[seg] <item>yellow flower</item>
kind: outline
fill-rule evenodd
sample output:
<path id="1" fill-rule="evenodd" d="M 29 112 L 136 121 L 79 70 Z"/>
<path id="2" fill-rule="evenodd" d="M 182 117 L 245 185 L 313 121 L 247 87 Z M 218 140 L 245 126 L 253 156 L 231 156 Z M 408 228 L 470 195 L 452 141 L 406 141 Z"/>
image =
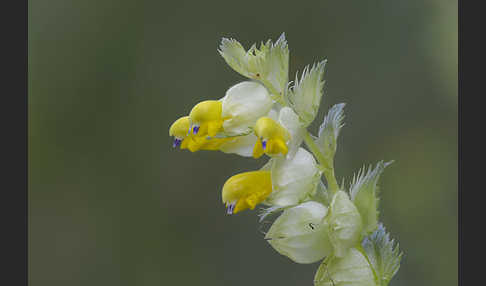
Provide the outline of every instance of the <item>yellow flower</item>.
<path id="1" fill-rule="evenodd" d="M 271 171 L 261 170 L 259 171 L 254 171 L 241 173 L 233 176 L 227 180 L 223 187 L 222 196 L 222 200 L 226 205 L 228 214 L 234 214 L 246 209 L 254 209 L 256 205 L 262 202 L 269 196 L 272 191 Z"/>
<path id="2" fill-rule="evenodd" d="M 174 122 L 171 126 L 169 130 L 169 135 L 174 137 L 173 147 L 179 147 L 179 145 L 181 149 L 188 149 L 193 152 L 200 150 L 217 150 L 225 143 L 233 139 L 231 138 L 215 138 L 197 137 L 190 134 L 190 121 L 189 116 L 185 116 L 180 118 Z"/>
<path id="3" fill-rule="evenodd" d="M 181 150 L 187 147 L 187 141 L 184 139 L 188 136 L 190 125 L 190 121 L 188 116 L 186 116 L 178 119 L 170 126 L 169 131 L 169 136 L 173 136 L 174 138 L 173 147 L 177 147 L 181 146 Z"/>
<path id="4" fill-rule="evenodd" d="M 181 149 L 188 149 L 194 152 L 201 149 L 210 150 L 219 150 L 226 153 L 232 153 L 247 157 L 253 156 L 253 148 L 257 139 L 251 130 L 260 117 L 265 116 L 270 112 L 274 103 L 265 87 L 259 83 L 252 81 L 245 81 L 237 84 L 228 89 L 224 97 L 218 100 L 208 100 L 200 102 L 193 107 L 188 117 L 182 122 L 178 122 L 177 129 L 179 133 L 174 131 L 171 135 L 176 137 L 174 144 L 175 147 L 181 145 Z"/>
<path id="5" fill-rule="evenodd" d="M 268 155 L 273 156 L 280 154 L 286 155 L 288 151 L 287 143 L 290 139 L 290 135 L 288 131 L 278 123 L 269 117 L 262 117 L 257 120 L 254 128 L 254 132 L 258 139 L 254 147 L 253 152 L 253 157 L 257 158 L 261 157 L 264 153 Z"/>
<path id="6" fill-rule="evenodd" d="M 194 106 L 189 115 L 190 120 L 192 123 L 190 133 L 191 133 L 199 137 L 203 137 L 208 135 L 210 137 L 214 137 L 218 132 L 222 130 L 223 123 L 222 112 L 222 102 L 217 100 L 207 100 L 199 103 Z"/>

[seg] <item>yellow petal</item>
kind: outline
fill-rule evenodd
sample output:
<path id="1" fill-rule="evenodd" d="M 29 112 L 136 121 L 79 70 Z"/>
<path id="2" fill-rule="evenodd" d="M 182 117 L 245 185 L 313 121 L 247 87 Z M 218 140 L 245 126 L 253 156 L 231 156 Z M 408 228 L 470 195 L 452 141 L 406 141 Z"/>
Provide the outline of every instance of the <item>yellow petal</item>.
<path id="1" fill-rule="evenodd" d="M 257 140 L 254 147 L 253 152 L 253 156 L 255 159 L 261 157 L 264 153 L 264 152 L 261 140 L 259 139 L 257 139 Z"/>
<path id="2" fill-rule="evenodd" d="M 288 148 L 284 142 L 280 139 L 269 139 L 267 143 L 267 148 L 265 149 L 265 153 L 269 155 L 276 155 L 281 154 L 286 155 L 288 152 Z"/>
<path id="3" fill-rule="evenodd" d="M 185 141 L 189 142 L 187 144 L 188 148 L 191 152 L 195 152 L 201 150 L 219 150 L 220 147 L 225 143 L 233 139 L 234 138 L 212 138 L 208 139 L 207 137 L 201 137 L 193 136 L 191 135 L 182 142 L 181 147 L 182 149 L 182 143 L 183 145 Z"/>
<path id="4" fill-rule="evenodd" d="M 274 139 L 279 138 L 285 142 L 290 139 L 290 135 L 287 130 L 278 123 L 269 117 L 260 117 L 257 121 L 254 128 L 256 136 L 260 138 L 270 139 Z"/>
<path id="5" fill-rule="evenodd" d="M 271 175 L 269 171 L 252 171 L 250 172 L 240 173 L 228 179 L 223 187 L 222 196 L 223 203 L 230 204 L 236 203 L 231 213 L 236 213 L 248 208 L 254 209 L 256 205 L 262 202 L 272 191 Z"/>
<path id="6" fill-rule="evenodd" d="M 290 140 L 290 135 L 288 131 L 282 126 L 278 123 L 269 117 L 261 117 L 256 123 L 254 128 L 255 134 L 258 137 L 266 140 L 266 146 L 263 152 L 269 155 L 275 155 L 282 154 L 284 155 L 288 153 L 288 148 L 286 142 Z M 257 148 L 257 146 L 254 147 Z"/>
<path id="7" fill-rule="evenodd" d="M 218 120 L 221 120 L 222 116 L 222 102 L 215 100 L 207 100 L 199 103 L 194 106 L 189 115 L 190 119 L 194 122 L 198 123 L 207 122 Z"/>
<path id="8" fill-rule="evenodd" d="M 208 134 L 211 138 L 212 137 L 216 136 L 217 133 L 222 130 L 223 122 L 222 118 L 221 120 L 212 121 L 208 123 L 208 127 L 207 136 Z"/>
<path id="9" fill-rule="evenodd" d="M 179 138 L 184 138 L 187 136 L 190 126 L 190 121 L 189 116 L 185 116 L 176 120 L 170 127 L 169 132 L 169 136 L 173 136 Z"/>
<path id="10" fill-rule="evenodd" d="M 194 106 L 189 115 L 190 120 L 194 126 L 192 131 L 190 132 L 199 137 L 204 137 L 208 135 L 213 138 L 218 132 L 222 130 L 223 119 L 222 118 L 222 102 L 215 100 L 208 100 L 199 103 Z M 194 127 L 199 130 L 196 132 L 194 132 Z"/>

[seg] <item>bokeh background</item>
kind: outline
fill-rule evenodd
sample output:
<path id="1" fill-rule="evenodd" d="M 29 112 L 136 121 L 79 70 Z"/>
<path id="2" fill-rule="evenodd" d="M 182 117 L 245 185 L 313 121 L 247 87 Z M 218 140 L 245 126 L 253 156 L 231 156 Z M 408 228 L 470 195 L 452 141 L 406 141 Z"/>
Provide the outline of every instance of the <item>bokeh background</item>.
<path id="1" fill-rule="evenodd" d="M 394 161 L 381 178 L 381 219 L 405 253 L 400 270 L 390 285 L 457 285 L 457 139 L 457 39 L 457 1 L 446 0 L 314 1 L 185 1 L 46 0 L 29 2 L 29 285 L 311 285 L 318 264 L 298 265 L 274 251 L 259 232 L 257 212 L 247 212 L 228 217 L 220 198 L 221 186 L 233 174 L 261 167 L 267 159 L 257 160 L 208 151 L 194 153 L 172 149 L 167 127 L 177 118 L 188 113 L 193 105 L 202 100 L 221 98 L 228 87 L 244 79 L 229 68 L 216 51 L 222 37 L 236 37 L 245 47 L 286 33 L 290 49 L 290 78 L 309 64 L 327 57 L 326 91 L 320 114 L 311 128 L 314 132 L 331 104 L 347 102 L 345 125 L 340 136 L 336 161 L 337 180 L 349 179 L 364 164 L 374 164 L 381 159 Z"/>

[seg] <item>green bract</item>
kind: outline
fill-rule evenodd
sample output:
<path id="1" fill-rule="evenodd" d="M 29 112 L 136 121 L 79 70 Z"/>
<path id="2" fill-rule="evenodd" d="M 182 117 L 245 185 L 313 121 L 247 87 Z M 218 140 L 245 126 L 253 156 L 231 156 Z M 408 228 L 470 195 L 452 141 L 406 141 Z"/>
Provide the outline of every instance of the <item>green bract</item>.
<path id="1" fill-rule="evenodd" d="M 382 224 L 379 224 L 376 231 L 368 237 L 363 240 L 362 245 L 377 277 L 377 285 L 382 286 L 387 286 L 389 282 L 399 269 L 401 259 L 403 254 L 400 252 L 398 243 L 395 247 L 394 240 L 390 240 L 389 236 Z"/>
<path id="2" fill-rule="evenodd" d="M 259 50 L 254 43 L 247 52 L 238 41 L 231 39 L 223 38 L 220 47 L 219 52 L 228 64 L 232 68 L 243 76 L 258 80 L 265 84 L 278 98 L 282 97 L 287 86 L 288 78 L 289 51 L 284 32 L 278 39 L 274 44 L 270 39 L 264 44 L 262 43 Z"/>
<path id="3" fill-rule="evenodd" d="M 322 153 L 327 162 L 332 166 L 334 157 L 337 147 L 337 139 L 339 135 L 340 130 L 343 125 L 344 113 L 343 109 L 345 105 L 344 103 L 340 103 L 333 106 L 329 111 L 319 129 L 318 138 L 314 141 Z"/>
<path id="4" fill-rule="evenodd" d="M 367 172 L 363 167 L 354 178 L 350 188 L 350 192 L 351 198 L 358 210 L 361 216 L 363 224 L 363 235 L 366 235 L 376 230 L 378 222 L 378 210 L 377 208 L 379 200 L 377 196 L 378 190 L 377 182 L 384 169 L 392 162 L 385 163 L 381 160 L 373 170 L 369 167 Z"/>
<path id="5" fill-rule="evenodd" d="M 299 116 L 303 122 L 304 126 L 308 126 L 314 119 L 318 111 L 323 93 L 323 88 L 325 82 L 323 78 L 326 61 L 325 60 L 313 65 L 309 70 L 309 66 L 305 67 L 300 80 L 300 82 L 296 74 L 294 85 L 288 90 L 287 99 L 292 107 Z"/>
<path id="6" fill-rule="evenodd" d="M 328 233 L 328 227 L 322 221 L 327 212 L 327 208 L 319 203 L 310 201 L 285 210 L 275 221 L 268 232 L 265 237 L 275 250 L 298 263 L 312 263 L 320 260 L 332 252 L 332 246 L 329 240 Z"/>
<path id="7" fill-rule="evenodd" d="M 354 248 L 346 250 L 345 255 L 342 257 L 331 256 L 324 260 L 318 269 L 315 276 L 314 281 L 314 286 L 377 286 L 374 277 L 373 272 L 366 258 L 361 252 Z"/>
<path id="8" fill-rule="evenodd" d="M 362 228 L 362 224 L 360 214 L 355 206 L 344 191 L 338 191 L 334 196 L 331 202 L 328 215 L 326 219 L 329 226 L 329 235 L 335 251 L 335 256 L 340 257 L 344 256 L 349 248 L 354 247 L 358 245 Z"/>

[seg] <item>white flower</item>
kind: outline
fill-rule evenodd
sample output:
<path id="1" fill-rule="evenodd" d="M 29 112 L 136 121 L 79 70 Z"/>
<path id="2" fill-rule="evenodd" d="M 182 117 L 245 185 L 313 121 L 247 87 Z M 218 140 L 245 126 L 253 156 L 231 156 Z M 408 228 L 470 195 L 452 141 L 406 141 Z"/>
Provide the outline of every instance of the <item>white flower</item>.
<path id="1" fill-rule="evenodd" d="M 329 240 L 328 233 L 328 226 L 323 220 L 327 212 L 327 208 L 321 204 L 313 201 L 309 201 L 285 210 L 282 214 L 275 220 L 265 237 L 273 248 L 279 253 L 288 257 L 295 262 L 300 263 L 312 263 L 317 261 L 328 255 L 332 252 L 332 245 Z"/>
<path id="2" fill-rule="evenodd" d="M 280 206 L 289 206 L 298 204 L 310 194 L 314 193 L 320 178 L 320 172 L 314 158 L 309 152 L 300 147 L 292 159 L 285 159 L 284 157 L 274 158 L 270 159 L 273 191 L 265 202 L 266 204 Z"/>

